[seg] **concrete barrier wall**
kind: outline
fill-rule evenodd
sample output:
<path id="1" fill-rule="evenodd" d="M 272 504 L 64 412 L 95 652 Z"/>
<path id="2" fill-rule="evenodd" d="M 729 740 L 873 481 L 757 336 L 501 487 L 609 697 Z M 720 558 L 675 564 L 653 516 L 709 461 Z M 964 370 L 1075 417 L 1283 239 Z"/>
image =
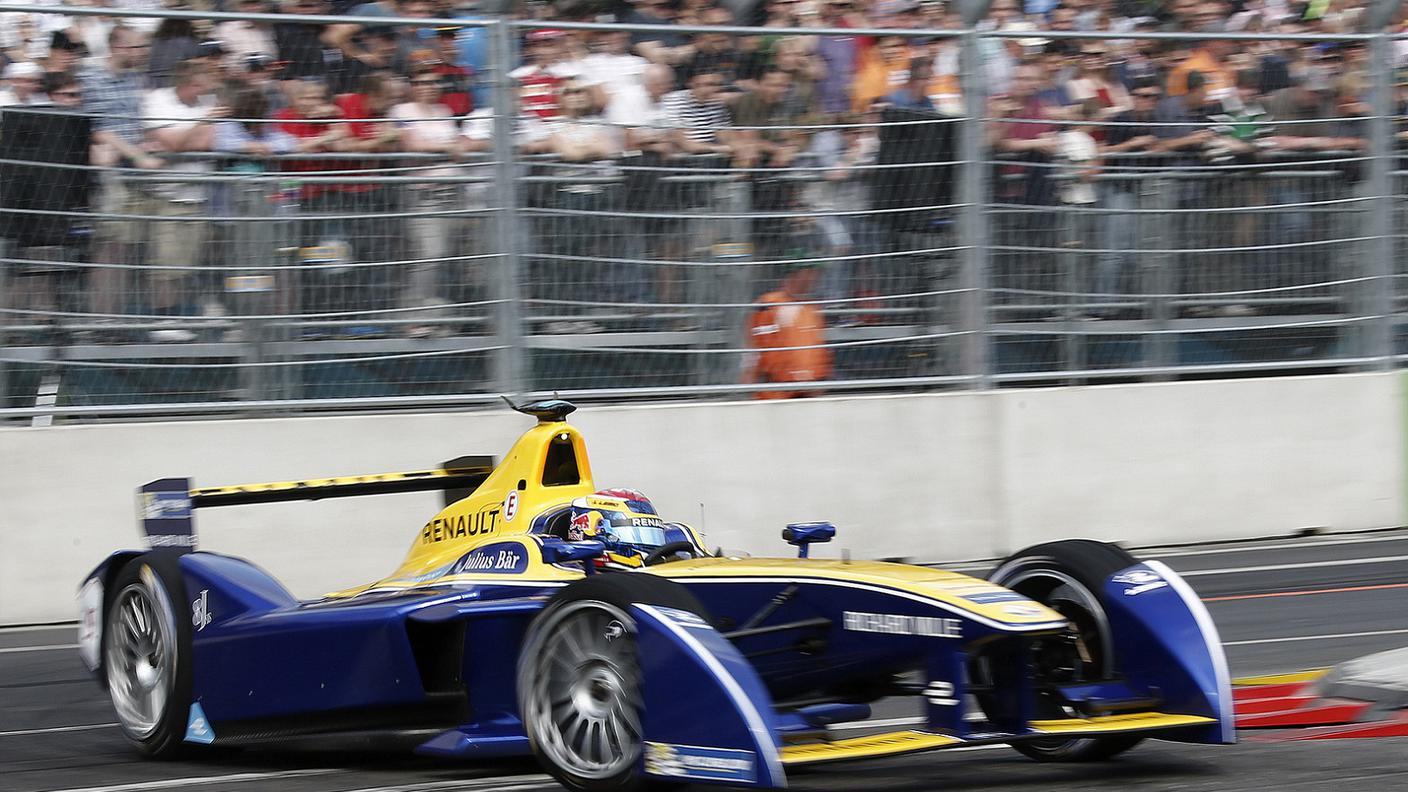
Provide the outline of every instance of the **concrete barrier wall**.
<path id="1" fill-rule="evenodd" d="M 819 554 L 947 560 L 996 556 L 1038 541 L 1070 536 L 1116 539 L 1135 545 L 1276 535 L 1307 527 L 1348 530 L 1403 524 L 1403 432 L 1399 376 L 1383 374 L 971 393 L 582 409 L 572 418 L 586 434 L 598 485 L 636 486 L 649 493 L 667 516 L 703 526 L 710 544 L 764 555 L 788 552 L 777 532 L 788 521 L 831 519 L 841 535 Z M 112 549 L 141 546 L 134 511 L 136 486 L 164 476 L 189 476 L 200 486 L 427 468 L 461 454 L 503 454 L 530 419 L 506 412 L 110 425 L 0 430 L 0 625 L 72 619 L 74 586 Z M 200 512 L 196 524 L 203 548 L 249 557 L 306 597 L 373 579 L 390 571 L 439 502 L 436 494 L 407 494 L 314 503 L 276 504 Z"/>

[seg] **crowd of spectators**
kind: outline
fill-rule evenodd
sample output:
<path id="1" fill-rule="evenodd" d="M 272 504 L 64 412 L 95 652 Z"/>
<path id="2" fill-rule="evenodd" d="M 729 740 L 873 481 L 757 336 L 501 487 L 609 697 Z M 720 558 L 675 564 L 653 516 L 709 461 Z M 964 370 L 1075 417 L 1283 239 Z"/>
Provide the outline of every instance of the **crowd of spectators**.
<path id="1" fill-rule="evenodd" d="M 92 163 L 105 166 L 92 193 L 93 224 L 82 244 L 90 261 L 156 265 L 139 284 L 123 269 L 92 268 L 75 310 L 109 318 L 129 312 L 165 317 L 226 312 L 220 269 L 251 229 L 202 220 L 243 213 L 229 187 L 194 177 L 217 172 L 286 172 L 297 178 L 261 211 L 293 209 L 310 217 L 296 232 L 307 271 L 286 310 L 333 313 L 402 307 L 425 319 L 394 330 L 420 338 L 447 332 L 442 307 L 487 299 L 484 272 L 492 229 L 481 214 L 494 199 L 487 184 L 456 181 L 495 148 L 491 43 L 485 27 L 219 21 L 7 13 L 0 16 L 0 105 L 67 108 L 92 115 Z M 695 254 L 680 216 L 716 200 L 706 180 L 670 179 L 675 167 L 748 181 L 755 258 L 835 261 L 810 282 L 823 298 L 871 297 L 915 287 L 905 268 L 876 255 L 895 245 L 893 230 L 855 211 L 872 207 L 883 114 L 891 109 L 932 113 L 936 124 L 912 126 L 911 136 L 926 135 L 965 111 L 958 40 L 943 36 L 769 34 L 766 28 L 959 29 L 958 4 L 950 0 L 582 0 L 482 6 L 474 0 L 69 0 L 75 4 L 123 8 L 475 20 L 503 13 L 543 22 L 520 40 L 521 61 L 507 66 L 515 90 L 511 150 L 536 165 L 519 198 L 528 206 L 556 209 L 533 222 L 528 296 L 548 302 L 677 302 L 690 297 L 676 268 L 601 261 L 685 261 Z M 996 0 L 980 28 L 1029 34 L 979 41 L 996 204 L 1130 209 L 1135 187 L 1098 180 L 1101 172 L 1145 154 L 1167 165 L 1262 161 L 1283 153 L 1356 152 L 1366 148 L 1367 56 L 1364 45 L 1278 41 L 1276 34 L 1355 32 L 1365 21 L 1364 0 Z M 1048 214 L 1015 212 L 997 230 L 1055 250 L 1072 241 L 1102 251 L 1082 289 L 1106 295 L 1128 291 L 1132 225 L 1079 214 L 1059 232 Z M 758 26 L 754 34 L 557 29 L 554 21 Z M 1255 42 L 1120 39 L 1144 31 L 1263 33 Z M 1288 214 L 1272 230 L 1229 221 L 1228 239 L 1253 245 L 1262 233 L 1293 233 L 1304 220 Z M 360 172 L 417 177 L 392 183 L 312 176 Z M 1209 187 L 1186 186 L 1171 206 L 1206 204 Z M 601 329 L 590 311 L 576 311 L 562 331 Z M 190 331 L 176 324 L 154 330 L 157 339 L 188 340 Z M 1096 31 L 1102 40 L 1049 38 L 1044 31 Z M 1286 184 L 1277 198 L 1292 202 L 1305 188 Z M 1408 66 L 1408 41 L 1400 41 L 1393 64 Z M 750 299 L 779 284 L 765 272 Z M 1247 187 L 1234 198 L 1265 200 Z"/>

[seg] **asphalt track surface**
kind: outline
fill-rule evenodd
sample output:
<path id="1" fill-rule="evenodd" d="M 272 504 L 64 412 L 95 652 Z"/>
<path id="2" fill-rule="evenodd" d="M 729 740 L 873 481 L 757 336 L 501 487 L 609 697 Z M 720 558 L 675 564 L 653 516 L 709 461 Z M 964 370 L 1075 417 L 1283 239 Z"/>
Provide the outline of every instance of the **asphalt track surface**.
<path id="1" fill-rule="evenodd" d="M 75 652 L 73 627 L 0 630 L 0 792 L 141 792 L 145 790 L 196 790 L 200 792 L 533 792 L 559 789 L 528 761 L 489 764 L 433 761 L 407 755 L 407 739 L 376 736 L 282 744 L 276 748 L 205 753 L 197 759 L 158 763 L 139 759 L 123 741 L 106 698 L 84 670 Z M 1373 652 L 1408 646 L 1408 531 L 1397 530 L 1209 546 L 1139 550 L 1140 557 L 1160 558 L 1182 574 L 1207 603 L 1223 639 L 1234 676 L 1270 674 L 1325 667 Z M 791 787 L 802 790 L 997 790 L 1059 792 L 1070 790 L 1241 790 L 1408 789 L 1408 739 L 1261 742 L 1246 733 L 1238 746 L 1216 747 L 1149 742 L 1111 762 L 1091 765 L 1037 765 L 1001 745 L 791 771 Z M 874 717 L 899 724 L 918 713 L 906 702 L 880 702 Z M 944 565 L 981 575 L 991 564 Z"/>

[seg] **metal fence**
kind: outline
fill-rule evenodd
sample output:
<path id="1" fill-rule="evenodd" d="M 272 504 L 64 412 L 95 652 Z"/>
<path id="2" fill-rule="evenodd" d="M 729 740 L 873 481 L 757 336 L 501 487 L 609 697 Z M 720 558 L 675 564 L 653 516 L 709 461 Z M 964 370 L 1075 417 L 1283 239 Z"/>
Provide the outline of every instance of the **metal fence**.
<path id="1" fill-rule="evenodd" d="M 288 24 L 456 25 L 487 37 L 491 53 L 472 90 L 492 101 L 467 119 L 399 115 L 319 118 L 320 127 L 366 138 L 394 128 L 425 138 L 447 121 L 467 143 L 453 156 L 386 147 L 361 151 L 224 149 L 160 153 L 160 163 L 104 162 L 19 138 L 37 128 L 96 130 L 104 120 L 68 127 L 82 107 L 0 109 L 0 419 L 43 423 L 139 415 L 234 414 L 463 405 L 509 393 L 550 392 L 607 400 L 1062 384 L 1391 368 L 1405 342 L 1401 230 L 1408 192 L 1395 135 L 1399 118 L 1390 34 L 1278 37 L 1286 49 L 1329 44 L 1355 53 L 1358 81 L 1315 107 L 1359 107 L 1330 117 L 1083 116 L 1075 111 L 1027 118 L 1020 85 L 993 90 L 992 51 L 1036 34 L 981 26 L 929 31 L 670 27 L 671 35 L 772 40 L 772 49 L 718 104 L 677 72 L 676 115 L 608 121 L 559 92 L 556 116 L 544 119 L 525 97 L 523 35 L 548 28 L 594 38 L 606 31 L 655 29 L 587 23 L 168 13 L 167 18 L 253 19 Z M 861 77 L 847 87 L 848 107 L 820 111 L 824 66 L 807 72 L 821 37 L 900 36 L 904 61 L 878 56 L 886 88 L 903 91 L 899 65 L 953 60 L 948 88 L 925 90 L 935 109 L 860 100 Z M 1206 35 L 1130 32 L 1115 36 L 1041 31 L 1045 40 L 1198 47 Z M 1080 148 L 1140 134 L 1167 140 L 1206 129 L 1197 147 L 1110 151 L 1091 159 Z M 228 118 L 255 139 L 310 118 Z M 1341 147 L 1284 143 L 1330 124 Z M 766 83 L 781 65 L 788 82 L 775 102 Z M 276 93 L 296 105 L 304 82 L 288 81 Z M 124 16 L 122 11 L 72 8 L 62 14 Z M 1265 36 L 1219 34 L 1221 41 L 1265 43 Z M 553 84 L 572 92 L 586 83 L 572 75 Z M 783 383 L 778 370 L 815 369 Z M 610 150 L 577 152 L 600 138 Z"/>

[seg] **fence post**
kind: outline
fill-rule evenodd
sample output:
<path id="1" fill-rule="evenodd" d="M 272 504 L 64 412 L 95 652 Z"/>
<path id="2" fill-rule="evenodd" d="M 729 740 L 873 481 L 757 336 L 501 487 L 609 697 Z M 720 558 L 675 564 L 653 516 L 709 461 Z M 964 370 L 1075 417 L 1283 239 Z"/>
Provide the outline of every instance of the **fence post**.
<path id="1" fill-rule="evenodd" d="M 1365 357 L 1375 358 L 1368 368 L 1379 371 L 1393 369 L 1393 302 L 1395 290 L 1392 216 L 1394 209 L 1394 198 L 1390 174 L 1395 162 L 1391 121 L 1395 114 L 1391 74 L 1393 61 L 1392 40 L 1381 28 L 1370 44 L 1373 113 L 1370 122 L 1369 212 L 1368 223 L 1369 251 L 1364 307 L 1367 312 L 1363 333 Z M 1391 0 L 1378 5 L 1397 7 L 1400 0 Z"/>
<path id="2" fill-rule="evenodd" d="M 490 291 L 495 301 L 494 333 L 498 349 L 494 352 L 491 367 L 493 387 L 500 393 L 515 394 L 522 391 L 524 384 L 524 359 L 529 352 L 524 348 L 520 298 L 521 235 L 519 226 L 516 171 L 513 140 L 517 108 L 510 72 L 517 61 L 516 29 L 501 20 L 491 24 L 491 51 L 494 74 L 492 85 L 493 127 L 495 235 L 499 254 L 490 272 Z"/>
<path id="3" fill-rule="evenodd" d="M 960 51 L 960 77 L 965 111 L 960 130 L 960 197 L 962 212 L 958 226 L 958 237 L 962 252 L 962 271 L 961 328 L 966 334 L 960 347 L 961 373 L 973 378 L 973 386 L 984 390 L 992 387 L 988 325 L 989 241 L 988 218 L 984 211 L 988 186 L 984 136 L 987 97 L 980 37 L 975 26 L 986 14 L 990 4 L 985 0 L 975 0 L 962 6 L 965 31 L 962 35 Z"/>
<path id="4" fill-rule="evenodd" d="M 3 359 L 10 343 L 8 330 L 14 314 L 0 310 L 0 409 L 11 407 L 8 380 L 9 371 L 12 364 Z M 5 239 L 0 239 L 0 309 L 8 309 L 13 307 L 9 281 L 9 275 L 12 265 L 6 259 L 10 258 L 11 242 Z"/>

